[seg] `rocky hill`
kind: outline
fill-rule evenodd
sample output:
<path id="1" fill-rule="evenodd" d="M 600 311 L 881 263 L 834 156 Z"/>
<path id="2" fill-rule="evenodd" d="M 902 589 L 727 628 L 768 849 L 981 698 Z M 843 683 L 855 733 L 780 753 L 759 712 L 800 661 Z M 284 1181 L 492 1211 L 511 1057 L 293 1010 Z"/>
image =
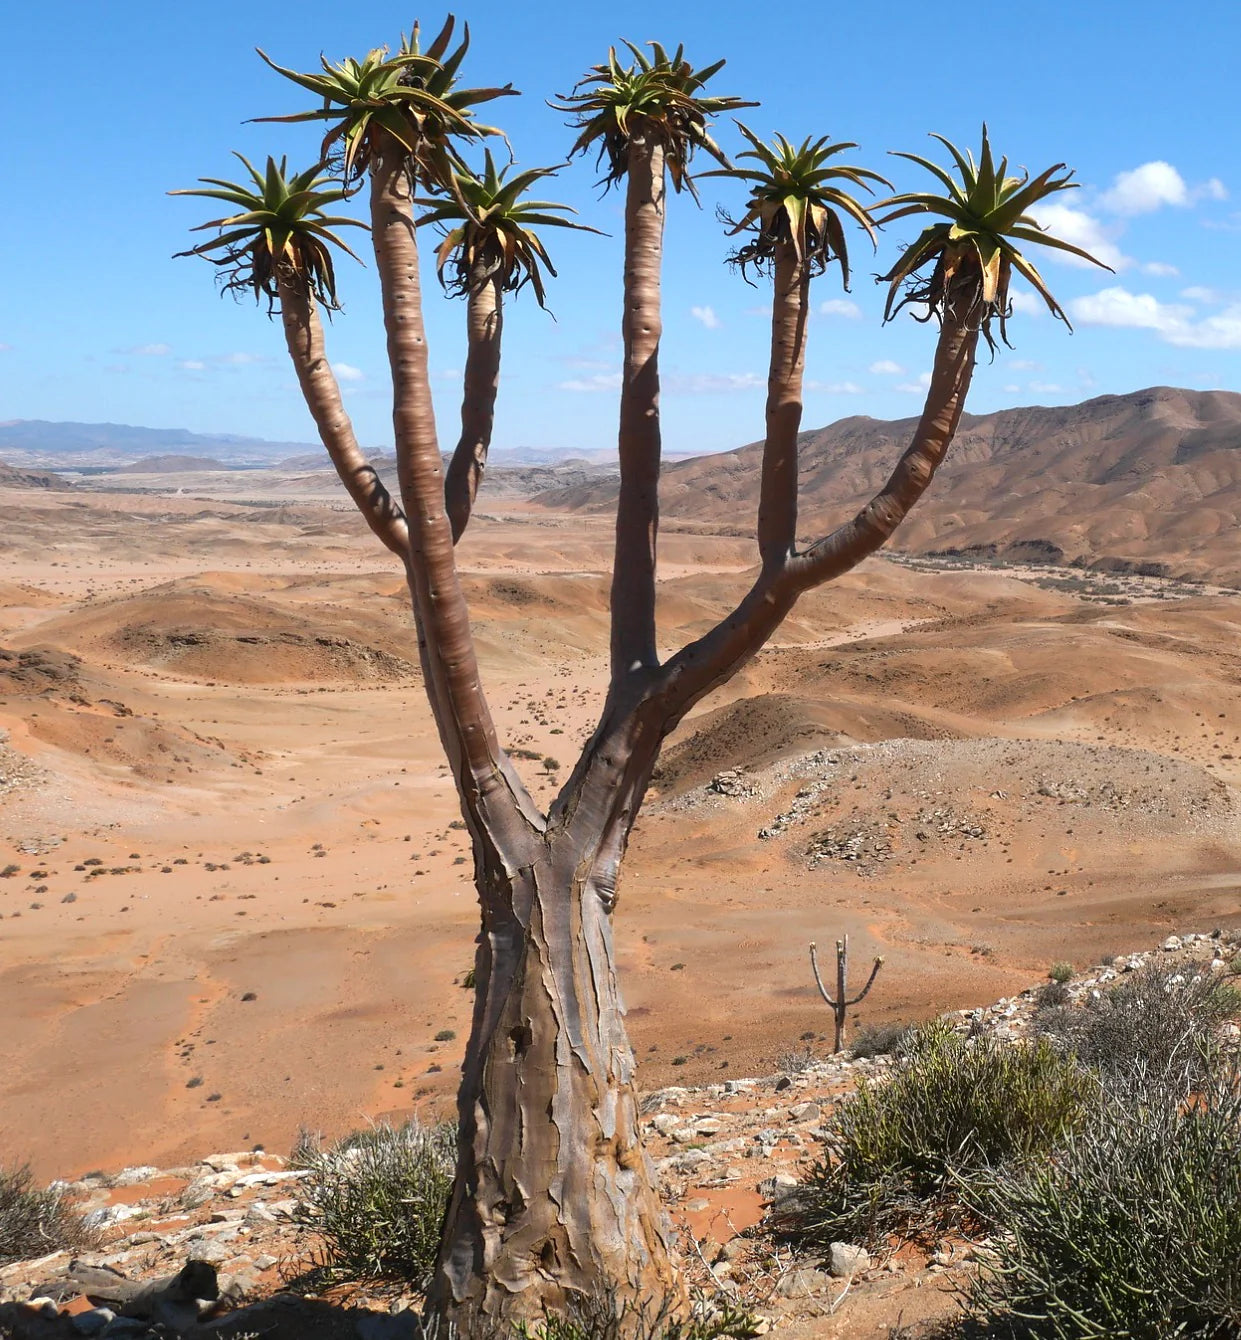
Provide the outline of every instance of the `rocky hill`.
<path id="1" fill-rule="evenodd" d="M 980 416 L 965 414 L 951 453 L 930 493 L 900 532 L 894 547 L 910 552 L 965 551 L 983 557 L 1011 557 L 1116 569 L 1160 565 L 1160 572 L 1241 583 L 1241 559 L 1234 536 L 1241 517 L 1241 393 L 1156 387 L 1124 395 L 1101 396 L 1074 406 L 1017 408 Z M 879 488 L 912 435 L 917 419 L 883 422 L 858 415 L 801 435 L 802 535 L 818 535 L 846 517 Z M 747 525 L 756 505 L 762 447 L 756 443 L 728 453 L 693 459 L 666 467 L 662 498 L 666 515 Z M 604 482 L 557 490 L 539 500 L 551 507 L 591 512 L 614 506 L 615 484 Z"/>

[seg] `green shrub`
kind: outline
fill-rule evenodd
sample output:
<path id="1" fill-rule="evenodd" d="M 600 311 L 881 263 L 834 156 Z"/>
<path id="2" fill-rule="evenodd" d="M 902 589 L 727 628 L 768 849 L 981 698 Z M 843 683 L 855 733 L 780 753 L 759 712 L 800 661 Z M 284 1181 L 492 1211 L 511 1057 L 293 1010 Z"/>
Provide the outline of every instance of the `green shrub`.
<path id="1" fill-rule="evenodd" d="M 1082 1062 L 1100 1074 L 1112 1092 L 1120 1086 L 1133 1088 L 1139 1097 L 1148 1097 L 1153 1088 L 1165 1089 L 1174 1101 L 1204 1087 L 1228 1056 L 1219 1039 L 1219 1025 L 1241 1011 L 1241 995 L 1229 984 L 1224 983 L 1207 970 L 1169 969 L 1150 964 L 1123 978 L 1119 984 L 1078 1006 L 1039 1012 L 1035 1018 L 1036 1031 L 1054 1036 L 1074 1051 Z"/>
<path id="2" fill-rule="evenodd" d="M 66 1201 L 59 1190 L 36 1188 L 30 1167 L 23 1165 L 8 1169 L 0 1168 L 0 1264 L 43 1256 L 58 1250 L 76 1250 L 93 1245 L 96 1237 L 87 1227 L 82 1218 Z"/>
<path id="3" fill-rule="evenodd" d="M 1054 1159 L 1037 1161 L 978 1180 L 967 1194 L 975 1199 L 978 1211 L 1000 1224 L 989 1258 L 974 1287 L 973 1302 L 987 1334 L 1060 1340 L 1163 1340 L 1167 1337 L 1235 1337 L 1241 1333 L 1241 1091 L 1236 1073 L 1190 1106 L 1107 1102 Z"/>
<path id="4" fill-rule="evenodd" d="M 1072 964 L 1066 961 L 1060 961 L 1053 964 L 1049 970 L 1048 976 L 1053 983 L 1064 984 L 1071 980 L 1074 974 L 1074 968 Z"/>
<path id="5" fill-rule="evenodd" d="M 876 1081 L 860 1080 L 855 1095 L 840 1105 L 827 1126 L 826 1153 L 776 1214 L 774 1228 L 803 1245 L 824 1247 L 837 1239 L 879 1247 L 889 1235 L 916 1236 L 952 1222 L 957 1212 L 959 1179 L 980 1168 L 1053 1150 L 1083 1119 L 1092 1083 L 1078 1065 L 1048 1041 L 1015 1045 L 986 1035 L 967 1040 L 938 1019 L 912 1032 L 889 1076 Z"/>
<path id="6" fill-rule="evenodd" d="M 289 1166 L 311 1173 L 300 1183 L 298 1221 L 318 1233 L 323 1243 L 314 1264 L 326 1278 L 356 1280 L 397 1279 L 423 1291 L 433 1271 L 456 1158 L 456 1134 L 454 1126 L 423 1127 L 413 1120 L 398 1128 L 385 1124 L 354 1133 L 325 1148 L 320 1138 L 303 1131 L 293 1152 Z"/>
<path id="7" fill-rule="evenodd" d="M 1067 1005 L 1071 998 L 1068 986 L 1063 982 L 1053 980 L 1044 985 L 1038 990 L 1036 998 L 1036 1009 L 1041 1010 L 1052 1009 Z"/>
<path id="8" fill-rule="evenodd" d="M 898 1053 L 914 1031 L 914 1027 L 907 1024 L 892 1023 L 888 1024 L 868 1025 L 858 1031 L 849 1049 L 854 1058 L 870 1058 Z"/>

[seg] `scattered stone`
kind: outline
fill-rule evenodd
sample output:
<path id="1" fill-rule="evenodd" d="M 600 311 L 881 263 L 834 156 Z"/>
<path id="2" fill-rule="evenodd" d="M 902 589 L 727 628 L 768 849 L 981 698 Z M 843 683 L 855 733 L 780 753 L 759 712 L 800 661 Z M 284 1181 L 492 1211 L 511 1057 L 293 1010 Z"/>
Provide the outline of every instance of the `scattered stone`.
<path id="1" fill-rule="evenodd" d="M 861 1247 L 841 1242 L 835 1242 L 830 1245 L 829 1252 L 830 1271 L 833 1276 L 847 1278 L 870 1268 L 871 1260 L 869 1253 Z"/>

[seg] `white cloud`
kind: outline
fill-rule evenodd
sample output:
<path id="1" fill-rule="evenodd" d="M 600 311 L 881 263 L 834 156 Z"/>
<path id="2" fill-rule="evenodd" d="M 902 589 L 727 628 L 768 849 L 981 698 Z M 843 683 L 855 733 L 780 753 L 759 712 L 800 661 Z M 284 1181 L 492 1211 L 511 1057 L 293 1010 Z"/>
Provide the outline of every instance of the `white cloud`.
<path id="1" fill-rule="evenodd" d="M 1030 386 L 1030 390 L 1037 393 L 1046 394 L 1059 393 L 1063 390 L 1059 384 L 1036 381 L 1031 381 Z"/>
<path id="2" fill-rule="evenodd" d="M 768 303 L 750 307 L 745 309 L 745 314 L 749 316 L 771 318 L 773 311 L 772 304 Z"/>
<path id="3" fill-rule="evenodd" d="M 690 312 L 691 316 L 709 330 L 719 329 L 722 324 L 713 308 L 708 305 L 691 307 Z"/>
<path id="4" fill-rule="evenodd" d="M 1131 216 L 1153 212 L 1165 206 L 1185 208 L 1204 200 L 1220 201 L 1229 198 L 1227 189 L 1219 178 L 1213 177 L 1191 188 L 1175 167 L 1163 160 L 1154 160 L 1129 171 L 1120 173 L 1115 177 L 1112 187 L 1099 198 L 1099 206 L 1115 214 Z"/>
<path id="5" fill-rule="evenodd" d="M 160 357 L 169 355 L 172 351 L 171 346 L 166 343 L 149 343 L 117 351 L 122 353 L 131 355 Z"/>
<path id="6" fill-rule="evenodd" d="M 894 389 L 899 392 L 910 394 L 922 394 L 928 389 L 931 383 L 931 374 L 929 371 L 919 374 L 917 381 L 898 384 Z"/>
<path id="7" fill-rule="evenodd" d="M 1003 387 L 1003 391 L 1007 394 L 1019 394 L 1022 388 L 1017 384 L 1008 384 Z"/>
<path id="8" fill-rule="evenodd" d="M 1142 264 L 1139 268 L 1145 273 L 1157 277 L 1177 277 L 1180 273 L 1178 267 L 1169 263 L 1154 261 Z"/>
<path id="9" fill-rule="evenodd" d="M 13 351 L 14 346 L 8 343 L 0 342 L 0 353 L 5 353 Z"/>
<path id="10" fill-rule="evenodd" d="M 333 370 L 340 381 L 349 382 L 359 382 L 365 380 L 365 373 L 359 368 L 344 362 L 337 362 L 332 364 Z"/>
<path id="11" fill-rule="evenodd" d="M 1027 359 L 1014 359 L 1006 363 L 1007 367 L 1014 371 L 1038 371 L 1042 370 L 1042 364 L 1036 361 Z"/>
<path id="12" fill-rule="evenodd" d="M 1178 171 L 1164 160 L 1154 160 L 1129 171 L 1120 173 L 1115 177 L 1112 187 L 1099 198 L 1099 205 L 1110 212 L 1130 216 L 1152 212 L 1164 206 L 1185 207 L 1191 202 L 1189 189 Z"/>
<path id="13" fill-rule="evenodd" d="M 1077 375 L 1080 385 L 1085 389 L 1089 389 L 1095 387 L 1097 383 L 1096 379 L 1089 369 L 1080 366 L 1077 370 Z"/>
<path id="14" fill-rule="evenodd" d="M 1044 302 L 1037 294 L 1022 290 L 1010 291 L 1010 302 L 1014 313 L 1034 318 L 1040 317 L 1047 310 Z"/>
<path id="15" fill-rule="evenodd" d="M 1038 205 L 1033 213 L 1039 224 L 1053 235 L 1083 249 L 1114 270 L 1120 270 L 1132 265 L 1132 260 L 1121 252 L 1109 230 L 1098 220 L 1086 212 L 1059 203 L 1047 203 Z M 1048 248 L 1044 256 L 1081 268 L 1094 268 L 1090 263 L 1069 253 Z"/>
<path id="16" fill-rule="evenodd" d="M 862 315 L 861 309 L 856 303 L 848 299 L 828 299 L 819 304 L 818 310 L 819 314 L 825 316 L 837 316 L 849 319 L 860 319 Z"/>
<path id="17" fill-rule="evenodd" d="M 837 395 L 851 395 L 863 393 L 863 387 L 851 381 L 835 382 L 823 382 L 811 380 L 804 383 L 804 391 Z"/>
<path id="18" fill-rule="evenodd" d="M 618 390 L 622 384 L 622 373 L 618 371 L 611 373 L 602 373 L 583 378 L 572 379 L 558 383 L 557 389 L 565 391 L 585 393 L 597 393 Z"/>
<path id="19" fill-rule="evenodd" d="M 1151 294 L 1135 294 L 1116 286 L 1088 296 L 1072 300 L 1069 311 L 1082 323 L 1115 327 L 1153 330 L 1168 343 L 1178 347 L 1224 349 L 1241 348 L 1241 303 L 1235 303 L 1212 316 L 1199 320 L 1191 305 L 1162 303 Z"/>
<path id="20" fill-rule="evenodd" d="M 178 361 L 176 365 L 179 369 L 189 371 L 203 371 L 206 365 L 203 361 L 195 359 L 184 359 Z"/>
<path id="21" fill-rule="evenodd" d="M 219 356 L 215 361 L 227 366 L 247 366 L 259 364 L 270 361 L 263 356 L 239 351 Z"/>
<path id="22" fill-rule="evenodd" d="M 873 375 L 903 375 L 906 370 L 903 366 L 891 360 L 883 359 L 872 363 L 867 370 Z"/>
<path id="23" fill-rule="evenodd" d="M 1182 305 L 1163 304 L 1151 294 L 1134 294 L 1120 286 L 1113 286 L 1094 294 L 1070 300 L 1069 307 L 1072 315 L 1085 324 L 1164 331 L 1179 323 L 1183 324 L 1192 314 L 1192 309 Z"/>

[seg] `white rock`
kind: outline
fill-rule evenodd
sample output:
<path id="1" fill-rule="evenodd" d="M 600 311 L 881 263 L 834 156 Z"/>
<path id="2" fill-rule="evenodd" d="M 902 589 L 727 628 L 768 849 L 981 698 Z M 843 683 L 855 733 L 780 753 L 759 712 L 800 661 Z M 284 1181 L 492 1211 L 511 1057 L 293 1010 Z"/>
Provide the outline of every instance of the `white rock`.
<path id="1" fill-rule="evenodd" d="M 833 1242 L 829 1249 L 829 1263 L 831 1274 L 837 1277 L 849 1277 L 870 1267 L 871 1262 L 869 1254 L 864 1248 L 841 1242 Z"/>

